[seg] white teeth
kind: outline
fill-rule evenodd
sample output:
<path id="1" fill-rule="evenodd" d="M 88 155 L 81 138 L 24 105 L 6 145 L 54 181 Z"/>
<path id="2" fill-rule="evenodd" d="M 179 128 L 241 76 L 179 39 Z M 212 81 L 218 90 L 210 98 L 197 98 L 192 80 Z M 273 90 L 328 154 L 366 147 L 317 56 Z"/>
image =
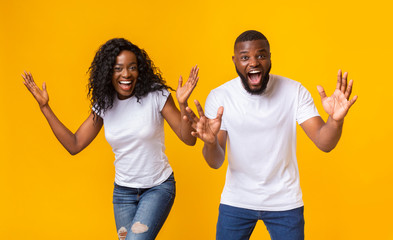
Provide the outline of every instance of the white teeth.
<path id="1" fill-rule="evenodd" d="M 259 73 L 261 72 L 258 70 L 253 70 L 248 73 L 252 74 Z"/>
<path id="2" fill-rule="evenodd" d="M 120 81 L 121 84 L 131 84 L 131 81 Z"/>

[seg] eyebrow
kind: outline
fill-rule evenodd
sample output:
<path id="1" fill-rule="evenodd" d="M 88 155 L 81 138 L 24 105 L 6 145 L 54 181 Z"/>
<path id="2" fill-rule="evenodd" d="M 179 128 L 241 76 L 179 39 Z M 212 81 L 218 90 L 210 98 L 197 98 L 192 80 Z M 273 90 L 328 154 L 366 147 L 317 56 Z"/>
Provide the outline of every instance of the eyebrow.
<path id="1" fill-rule="evenodd" d="M 125 65 L 122 63 L 115 63 L 115 65 Z M 131 62 L 130 65 L 137 64 L 136 62 Z"/>
<path id="2" fill-rule="evenodd" d="M 258 50 L 256 51 L 258 52 L 269 52 L 265 49 L 260 49 Z M 238 52 L 241 54 L 249 53 L 249 51 L 245 50 L 243 51 Z"/>

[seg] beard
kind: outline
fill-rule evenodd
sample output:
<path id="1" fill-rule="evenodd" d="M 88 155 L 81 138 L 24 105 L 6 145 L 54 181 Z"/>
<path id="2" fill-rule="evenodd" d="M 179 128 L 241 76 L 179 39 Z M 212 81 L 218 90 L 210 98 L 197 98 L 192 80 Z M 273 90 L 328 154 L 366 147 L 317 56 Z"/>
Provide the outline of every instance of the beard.
<path id="1" fill-rule="evenodd" d="M 260 88 L 258 89 L 251 89 L 248 83 L 247 77 L 240 73 L 236 66 L 235 66 L 237 74 L 238 74 L 241 79 L 242 83 L 244 87 L 247 92 L 253 95 L 259 95 L 263 93 L 266 89 L 267 85 L 269 81 L 269 75 L 271 68 L 271 63 L 270 66 L 266 72 L 265 72 L 263 77 L 262 75 L 262 84 Z"/>

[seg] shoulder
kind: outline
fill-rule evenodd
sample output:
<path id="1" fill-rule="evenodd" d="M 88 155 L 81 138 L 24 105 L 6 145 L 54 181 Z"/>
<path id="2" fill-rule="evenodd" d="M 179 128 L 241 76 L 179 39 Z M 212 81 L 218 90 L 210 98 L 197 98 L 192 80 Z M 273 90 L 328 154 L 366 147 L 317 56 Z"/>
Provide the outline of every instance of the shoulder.
<path id="1" fill-rule="evenodd" d="M 170 95 L 170 92 L 166 89 L 165 88 L 151 92 L 148 94 L 149 102 L 151 102 L 157 107 L 159 111 L 163 111 L 162 110 L 166 103 Z"/>
<path id="2" fill-rule="evenodd" d="M 170 94 L 170 93 L 167 89 L 163 88 L 164 89 L 156 90 L 150 93 L 151 94 L 152 94 L 159 97 L 163 96 L 163 97 L 167 98 Z"/>
<path id="3" fill-rule="evenodd" d="M 211 94 L 226 94 L 235 90 L 238 84 L 241 82 L 240 77 L 236 77 L 238 78 L 235 78 L 226 82 L 218 87 L 212 90 L 211 89 Z"/>
<path id="4" fill-rule="evenodd" d="M 293 94 L 297 95 L 302 88 L 304 89 L 304 88 L 301 83 L 292 79 L 278 75 L 272 74 L 270 74 L 270 77 L 266 93 L 277 94 L 281 93 L 284 94 Z"/>
<path id="5" fill-rule="evenodd" d="M 270 74 L 270 80 L 275 83 L 279 84 L 283 86 L 293 87 L 297 87 L 301 86 L 301 83 L 292 79 L 278 75 L 272 74 Z"/>
<path id="6" fill-rule="evenodd" d="M 163 88 L 165 89 L 163 89 L 152 91 L 148 93 L 143 97 L 142 96 L 142 101 L 144 98 L 147 99 L 165 100 L 169 97 L 170 93 L 167 89 Z"/>

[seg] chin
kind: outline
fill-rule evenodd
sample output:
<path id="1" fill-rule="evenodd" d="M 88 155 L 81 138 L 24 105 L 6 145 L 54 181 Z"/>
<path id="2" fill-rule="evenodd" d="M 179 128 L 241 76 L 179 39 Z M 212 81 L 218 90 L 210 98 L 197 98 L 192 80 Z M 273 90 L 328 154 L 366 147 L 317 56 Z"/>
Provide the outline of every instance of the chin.
<path id="1" fill-rule="evenodd" d="M 248 87 L 251 92 L 260 92 L 265 90 L 262 85 L 260 86 L 251 86 L 249 83 Z"/>
<path id="2" fill-rule="evenodd" d="M 235 65 L 236 71 L 241 79 L 242 83 L 244 87 L 247 92 L 253 95 L 259 95 L 263 94 L 267 87 L 267 85 L 269 81 L 269 75 L 271 68 L 271 64 L 268 70 L 264 76 L 262 78 L 262 82 L 260 87 L 258 87 L 252 88 L 249 83 L 247 77 L 240 73 L 240 72 L 237 68 Z"/>
<path id="3" fill-rule="evenodd" d="M 269 79 L 269 74 L 263 76 L 262 82 L 260 86 L 251 86 L 246 78 L 241 74 L 239 74 L 240 77 L 242 81 L 244 87 L 247 92 L 253 95 L 259 95 L 263 94 L 266 89 Z"/>

